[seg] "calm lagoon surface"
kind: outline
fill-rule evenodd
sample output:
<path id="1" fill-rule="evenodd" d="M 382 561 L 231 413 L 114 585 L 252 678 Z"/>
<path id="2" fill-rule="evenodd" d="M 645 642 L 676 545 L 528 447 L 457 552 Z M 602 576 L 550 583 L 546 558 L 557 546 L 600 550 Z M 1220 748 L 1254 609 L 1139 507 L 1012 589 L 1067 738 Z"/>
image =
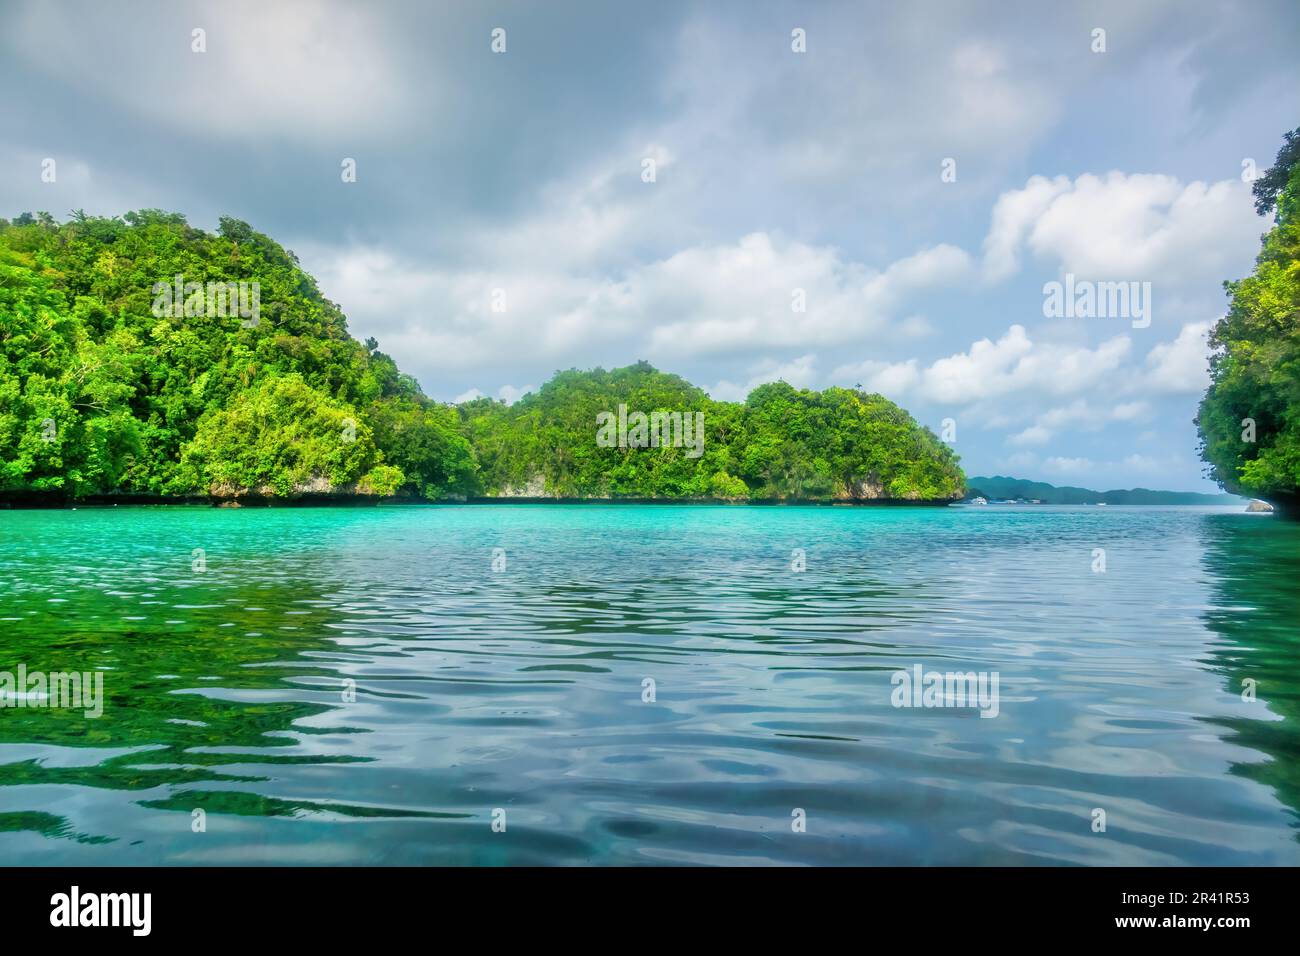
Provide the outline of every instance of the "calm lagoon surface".
<path id="1" fill-rule="evenodd" d="M 1300 525 L 1230 509 L 1014 506 L 924 508 L 506 505 L 231 510 L 189 506 L 0 512 L 0 672 L 103 671 L 104 714 L 19 706 L 11 694 L 0 712 L 0 859 L 9 864 L 1233 864 L 1300 864 Z M 963 707 L 893 707 L 893 675 L 919 665 L 926 672 L 985 672 L 1000 679 L 997 717 Z M 791 570 L 796 548 L 806 555 L 806 571 Z M 1095 809 L 1105 810 L 1105 832 L 1094 832 Z"/>

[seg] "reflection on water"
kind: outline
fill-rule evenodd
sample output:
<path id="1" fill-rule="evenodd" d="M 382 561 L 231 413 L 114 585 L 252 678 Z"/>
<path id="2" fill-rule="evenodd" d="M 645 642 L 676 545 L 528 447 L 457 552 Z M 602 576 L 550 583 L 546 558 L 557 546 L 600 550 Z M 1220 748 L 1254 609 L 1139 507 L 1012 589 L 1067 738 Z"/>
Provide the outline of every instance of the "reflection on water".
<path id="1" fill-rule="evenodd" d="M 1254 693 L 1256 703 L 1243 713 L 1207 718 L 1209 722 L 1230 731 L 1226 738 L 1250 750 L 1248 758 L 1234 763 L 1231 772 L 1266 785 L 1292 810 L 1291 827 L 1300 826 L 1300 614 L 1300 548 L 1295 527 L 1279 521 L 1242 522 L 1224 515 L 1204 523 L 1204 568 L 1212 584 L 1213 605 L 1205 614 L 1206 625 L 1223 637 L 1208 648 L 1208 662 L 1224 674 L 1230 694 Z"/>
<path id="2" fill-rule="evenodd" d="M 0 708 L 0 853 L 10 863 L 354 863 L 1267 864 L 1300 862 L 1296 621 L 1300 616 L 1300 528 L 1270 519 L 1205 509 L 1000 508 L 920 510 L 798 508 L 501 506 L 236 511 L 196 508 L 0 512 L 0 671 L 104 670 L 107 702 L 98 721 L 71 710 Z M 891 674 L 918 664 L 938 670 L 1000 674 L 1000 715 L 890 706 Z M 1107 573 L 1092 573 L 1093 549 L 1107 549 Z M 1240 699 L 1244 678 L 1257 681 L 1258 701 Z M 793 549 L 807 553 L 807 571 L 791 571 Z M 1106 810 L 1106 833 L 1092 832 L 1096 808 Z M 791 829 L 794 809 L 806 812 L 806 833 Z M 493 548 L 505 549 L 506 568 L 492 571 Z M 505 832 L 493 832 L 494 809 L 504 811 Z"/>

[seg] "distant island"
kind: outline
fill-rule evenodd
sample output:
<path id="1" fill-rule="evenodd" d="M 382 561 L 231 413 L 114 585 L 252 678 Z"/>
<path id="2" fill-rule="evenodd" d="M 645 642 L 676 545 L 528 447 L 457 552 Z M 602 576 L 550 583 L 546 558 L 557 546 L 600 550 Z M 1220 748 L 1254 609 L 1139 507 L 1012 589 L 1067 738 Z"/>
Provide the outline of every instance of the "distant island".
<path id="1" fill-rule="evenodd" d="M 1245 505 L 1247 500 L 1233 495 L 1150 490 L 1142 488 L 1101 492 L 1072 486 L 1056 486 L 1046 483 L 1002 476 L 972 477 L 968 479 L 967 500 L 983 498 L 989 501 L 1018 500 L 1048 504 L 1164 505 Z"/>
<path id="2" fill-rule="evenodd" d="M 64 224 L 43 212 L 0 223 L 0 505 L 58 505 L 74 502 L 209 502 L 226 504 L 329 501 L 669 500 L 947 503 L 962 497 L 966 480 L 953 449 L 883 396 L 852 389 L 805 390 L 780 382 L 755 387 L 743 403 L 714 401 L 700 388 L 642 362 L 612 370 L 564 371 L 514 405 L 483 398 L 456 405 L 433 401 L 371 338 L 362 344 L 349 334 L 345 318 L 288 250 L 242 221 L 223 217 L 216 235 L 191 227 L 180 214 L 143 209 L 115 219 L 75 214 Z"/>

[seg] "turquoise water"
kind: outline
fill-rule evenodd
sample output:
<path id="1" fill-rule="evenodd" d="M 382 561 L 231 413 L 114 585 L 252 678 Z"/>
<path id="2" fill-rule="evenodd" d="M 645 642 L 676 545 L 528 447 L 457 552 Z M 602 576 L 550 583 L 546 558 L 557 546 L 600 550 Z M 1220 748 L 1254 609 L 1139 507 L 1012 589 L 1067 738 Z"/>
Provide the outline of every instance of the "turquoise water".
<path id="1" fill-rule="evenodd" d="M 104 715 L 40 707 L 0 709 L 0 859 L 11 864 L 1300 864 L 1300 526 L 1223 509 L 1009 507 L 927 509 L 507 505 L 349 509 L 82 508 L 75 511 L 0 511 L 0 670 L 103 672 Z M 986 719 L 969 707 L 893 707 L 893 675 L 921 664 L 923 672 L 980 672 L 999 678 L 998 716 Z M 804 551 L 806 571 L 791 570 L 796 548 Z M 1095 809 L 1105 810 L 1105 832 L 1094 832 Z"/>

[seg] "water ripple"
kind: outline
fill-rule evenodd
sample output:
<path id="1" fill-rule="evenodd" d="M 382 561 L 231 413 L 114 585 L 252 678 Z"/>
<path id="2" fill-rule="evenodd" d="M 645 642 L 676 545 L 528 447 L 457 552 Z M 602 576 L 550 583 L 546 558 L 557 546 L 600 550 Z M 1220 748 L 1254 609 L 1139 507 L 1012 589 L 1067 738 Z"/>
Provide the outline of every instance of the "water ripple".
<path id="1" fill-rule="evenodd" d="M 1056 508 L 883 509 L 534 506 L 256 510 L 125 508 L 0 514 L 0 671 L 80 671 L 104 674 L 104 716 L 51 708 L 0 708 L 0 849 L 11 863 L 598 864 L 1294 864 L 1300 861 L 1300 660 L 1294 623 L 1300 616 L 1300 528 L 1216 509 Z M 919 665 L 926 671 L 997 674 L 998 716 L 985 720 L 972 708 L 894 707 L 892 676 Z M 1107 573 L 1092 573 L 1092 550 L 1106 548 Z M 506 568 L 493 571 L 493 549 L 505 549 Z M 806 554 L 806 571 L 791 569 L 796 548 Z"/>

